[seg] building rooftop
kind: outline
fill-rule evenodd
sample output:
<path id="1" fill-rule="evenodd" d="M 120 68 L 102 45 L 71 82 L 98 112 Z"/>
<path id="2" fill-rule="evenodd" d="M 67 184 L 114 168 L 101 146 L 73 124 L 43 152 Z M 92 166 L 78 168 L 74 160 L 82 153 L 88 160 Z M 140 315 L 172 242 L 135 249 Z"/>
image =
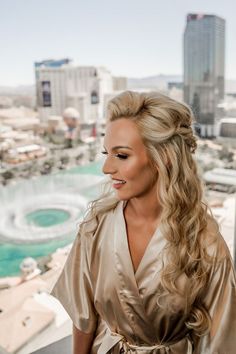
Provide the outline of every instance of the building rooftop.
<path id="1" fill-rule="evenodd" d="M 236 117 L 224 117 L 226 118 L 222 118 L 220 121 L 220 123 L 226 123 L 235 124 L 236 126 Z"/>
<path id="2" fill-rule="evenodd" d="M 215 169 L 205 172 L 203 177 L 206 182 L 211 183 L 216 183 L 233 186 L 236 186 L 236 170 L 230 169 L 219 168 L 215 168 Z"/>
<path id="3" fill-rule="evenodd" d="M 0 346 L 8 353 L 14 353 L 27 343 L 30 339 L 36 335 L 52 323 L 55 317 L 55 313 L 44 306 L 37 302 L 34 298 L 28 297 L 23 302 L 21 305 L 15 306 L 8 311 L 0 315 Z"/>
<path id="4" fill-rule="evenodd" d="M 57 251 L 55 256 L 57 262 L 51 262 L 52 269 L 41 275 L 36 277 L 32 280 L 21 282 L 13 282 L 10 284 L 11 288 L 0 291 L 0 353 L 26 354 L 51 343 L 71 334 L 72 326 L 71 320 L 61 305 L 58 300 L 48 294 L 51 290 L 57 279 L 60 273 L 68 252 L 68 247 L 63 251 Z M 62 263 L 59 264 L 59 258 Z"/>

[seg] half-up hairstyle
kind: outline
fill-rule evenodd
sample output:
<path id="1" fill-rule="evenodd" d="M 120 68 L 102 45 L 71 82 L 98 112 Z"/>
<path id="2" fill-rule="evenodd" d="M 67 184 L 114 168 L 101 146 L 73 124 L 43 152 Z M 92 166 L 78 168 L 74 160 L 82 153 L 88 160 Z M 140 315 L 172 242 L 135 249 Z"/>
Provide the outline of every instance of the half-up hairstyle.
<path id="1" fill-rule="evenodd" d="M 197 146 L 196 138 L 193 134 L 192 125 L 194 119 L 191 109 L 186 105 L 156 92 L 142 93 L 126 91 L 112 99 L 109 103 L 107 109 L 107 120 L 111 122 L 121 118 L 130 119 L 136 124 L 145 145 L 153 168 L 158 173 L 158 181 L 157 194 L 162 210 L 160 228 L 167 241 L 163 256 L 160 291 L 157 295 L 159 304 L 167 310 L 176 312 L 181 309 L 186 317 L 186 325 L 200 335 L 206 333 L 210 328 L 210 317 L 203 304 L 201 296 L 207 285 L 209 264 L 212 260 L 203 241 L 207 229 L 209 218 L 213 223 L 217 231 L 218 226 L 210 214 L 207 203 L 203 201 L 203 188 L 193 156 Z M 96 217 L 116 206 L 118 202 L 113 192 L 109 191 L 104 196 L 91 203 L 92 218 Z"/>

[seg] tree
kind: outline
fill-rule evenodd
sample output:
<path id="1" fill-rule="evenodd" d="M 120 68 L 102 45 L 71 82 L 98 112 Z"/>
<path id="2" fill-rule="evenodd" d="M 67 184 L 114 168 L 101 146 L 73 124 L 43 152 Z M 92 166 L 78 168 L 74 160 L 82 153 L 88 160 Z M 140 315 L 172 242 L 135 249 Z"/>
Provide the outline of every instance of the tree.
<path id="1" fill-rule="evenodd" d="M 55 164 L 54 158 L 53 160 L 52 158 L 47 160 L 43 163 L 43 164 L 42 168 L 40 172 L 42 173 L 40 174 L 46 174 L 50 173 L 52 169 Z"/>
<path id="2" fill-rule="evenodd" d="M 14 177 L 14 173 L 12 171 L 8 170 L 6 172 L 5 170 L 2 174 L 2 178 L 3 177 L 5 181 L 7 181 L 13 178 Z"/>
<path id="3" fill-rule="evenodd" d="M 233 162 L 234 160 L 234 153 L 227 148 L 228 147 L 224 146 L 223 147 L 219 152 L 219 158 L 223 160 L 226 160 L 228 162 Z"/>
<path id="4" fill-rule="evenodd" d="M 68 164 L 70 159 L 68 155 L 62 155 L 60 159 L 61 163 L 64 165 Z"/>

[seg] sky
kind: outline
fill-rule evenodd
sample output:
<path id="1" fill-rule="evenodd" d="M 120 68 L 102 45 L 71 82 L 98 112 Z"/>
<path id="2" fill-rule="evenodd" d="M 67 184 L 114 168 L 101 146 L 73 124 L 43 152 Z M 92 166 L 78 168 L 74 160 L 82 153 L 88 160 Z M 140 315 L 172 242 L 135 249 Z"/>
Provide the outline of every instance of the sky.
<path id="1" fill-rule="evenodd" d="M 236 0 L 99 0 L 0 0 L 0 86 L 34 85 L 34 62 L 49 59 L 71 58 L 76 65 L 87 65 L 104 66 L 110 70 L 112 74 L 117 76 L 142 77 L 160 74 L 177 74 L 182 75 L 183 71 L 182 55 L 183 49 L 182 43 L 187 13 L 208 13 L 223 17 L 226 21 L 226 79 L 236 79 L 236 22 L 235 18 L 236 8 Z"/>

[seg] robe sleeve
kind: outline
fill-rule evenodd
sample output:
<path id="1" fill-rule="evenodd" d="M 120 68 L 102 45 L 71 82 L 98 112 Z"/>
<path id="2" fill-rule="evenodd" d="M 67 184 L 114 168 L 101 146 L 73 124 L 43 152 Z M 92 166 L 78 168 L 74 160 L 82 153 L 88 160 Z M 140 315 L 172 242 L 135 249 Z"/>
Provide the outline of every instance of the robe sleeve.
<path id="1" fill-rule="evenodd" d="M 220 234 L 220 249 L 217 257 L 218 261 L 213 265 L 206 294 L 204 298 L 204 305 L 210 315 L 212 322 L 210 331 L 207 335 L 201 336 L 193 336 L 193 340 L 195 344 L 194 354 L 236 354 L 236 283 L 234 267 L 228 248 Z"/>
<path id="2" fill-rule="evenodd" d="M 87 333 L 91 333 L 95 331 L 97 323 L 97 314 L 94 305 L 93 288 L 90 270 L 90 252 L 91 236 L 79 232 L 75 240 L 65 265 L 51 293 L 55 297 L 59 300 L 72 320 L 74 325 L 81 331 Z"/>

